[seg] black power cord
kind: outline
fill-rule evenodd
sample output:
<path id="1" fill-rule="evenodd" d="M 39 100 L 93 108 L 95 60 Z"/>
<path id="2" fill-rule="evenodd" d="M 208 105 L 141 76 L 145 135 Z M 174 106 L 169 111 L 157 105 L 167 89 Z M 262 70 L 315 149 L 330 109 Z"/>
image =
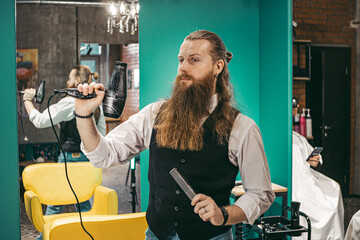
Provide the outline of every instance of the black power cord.
<path id="1" fill-rule="evenodd" d="M 24 140 L 27 144 L 31 144 L 30 140 L 27 137 L 25 133 L 23 124 L 22 117 L 17 109 L 17 113 L 20 120 L 21 128 L 22 132 L 24 136 Z M 34 162 L 37 162 L 34 157 L 33 154 L 30 153 L 31 157 Z M 21 102 L 24 102 L 22 101 L 24 100 L 20 99 Z M 21 94 L 20 97 L 21 99 Z M 22 106 L 21 104 L 20 107 Z"/>
<path id="2" fill-rule="evenodd" d="M 50 102 L 53 97 L 57 94 L 61 94 L 57 92 L 54 93 L 54 94 L 49 97 L 47 106 L 48 110 L 49 117 L 51 122 L 51 125 L 55 135 L 60 147 L 64 157 L 65 169 L 66 177 L 69 185 L 76 199 L 77 203 L 80 220 L 81 225 L 84 231 L 85 232 L 90 236 L 92 240 L 94 240 L 94 239 L 90 233 L 86 230 L 83 224 L 82 219 L 80 204 L 77 196 L 72 186 L 68 176 L 67 166 L 67 162 L 64 150 L 60 141 L 57 133 L 54 126 L 50 112 Z M 68 94 L 66 94 L 62 97 L 64 97 Z"/>
<path id="3" fill-rule="evenodd" d="M 21 117 L 19 112 L 17 111 L 18 116 L 20 120 L 22 132 L 24 136 L 24 141 L 28 143 L 26 144 L 31 144 L 30 140 L 28 139 L 25 133 L 23 125 L 22 117 Z M 37 162 L 37 159 L 36 161 L 34 157 L 30 152 L 31 157 L 34 162 Z"/>

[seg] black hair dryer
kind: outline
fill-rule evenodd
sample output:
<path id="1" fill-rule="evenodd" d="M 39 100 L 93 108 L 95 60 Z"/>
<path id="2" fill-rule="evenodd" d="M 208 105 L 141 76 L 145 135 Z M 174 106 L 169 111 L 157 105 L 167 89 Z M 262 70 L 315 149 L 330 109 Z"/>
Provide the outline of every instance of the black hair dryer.
<path id="1" fill-rule="evenodd" d="M 284 207 L 283 212 L 283 216 L 287 216 L 284 214 L 288 211 L 290 211 L 291 218 L 290 219 L 290 225 L 291 229 L 298 229 L 300 225 L 299 222 L 299 218 L 300 214 L 304 215 L 303 213 L 299 211 L 300 206 L 300 202 L 293 201 L 292 200 L 290 208 L 289 206 Z M 307 216 L 306 217 L 307 219 Z"/>
<path id="2" fill-rule="evenodd" d="M 105 96 L 103 100 L 103 110 L 106 117 L 116 118 L 116 119 L 120 117 L 123 111 L 125 105 L 127 94 L 127 63 L 122 63 L 124 62 L 117 61 L 110 80 L 107 85 L 105 92 Z"/>
<path id="3" fill-rule="evenodd" d="M 103 101 L 103 106 L 104 116 L 112 118 L 116 118 L 116 119 L 120 117 L 123 111 L 125 105 L 127 94 L 127 63 L 116 61 L 115 69 L 113 71 L 111 78 L 106 87 L 105 91 L 105 95 Z M 55 93 L 64 93 L 70 96 L 81 99 L 90 99 L 96 97 L 95 91 L 92 93 L 85 96 L 76 89 L 78 88 L 70 88 L 64 89 L 54 90 Z"/>
<path id="4" fill-rule="evenodd" d="M 41 80 L 39 85 L 36 91 L 35 95 L 34 99 L 35 97 L 35 102 L 41 104 L 43 102 L 45 95 L 45 81 L 43 80 Z M 18 93 L 22 95 L 24 94 L 24 91 L 19 91 Z"/>
<path id="5" fill-rule="evenodd" d="M 291 228 L 294 229 L 295 229 L 299 227 L 299 214 L 300 202 L 293 201 L 292 200 L 290 209 L 291 215 L 291 220 L 290 218 Z"/>

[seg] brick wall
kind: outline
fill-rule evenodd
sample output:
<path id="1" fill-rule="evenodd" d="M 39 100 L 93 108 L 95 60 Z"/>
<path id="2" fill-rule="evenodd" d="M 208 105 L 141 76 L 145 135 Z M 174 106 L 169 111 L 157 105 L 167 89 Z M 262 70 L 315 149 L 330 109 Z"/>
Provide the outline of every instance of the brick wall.
<path id="1" fill-rule="evenodd" d="M 131 89 L 128 89 L 127 95 L 127 99 L 124 111 L 122 117 L 120 118 L 122 122 L 123 121 L 127 120 L 130 116 L 139 111 L 139 89 L 134 89 L 134 80 L 133 78 Z M 126 62 L 128 65 L 128 70 L 140 69 L 139 68 L 139 44 L 127 44 L 129 45 L 124 45 L 122 50 L 121 61 Z"/>
<path id="2" fill-rule="evenodd" d="M 121 123 L 127 120 L 130 116 L 139 111 L 139 89 L 134 89 L 134 83 L 132 78 L 131 88 L 128 88 L 127 93 L 127 98 L 124 110 L 122 116 L 117 120 L 107 120 L 107 133 Z M 122 46 L 120 61 L 128 63 L 128 70 L 139 69 L 139 44 L 128 44 Z"/>
<path id="3" fill-rule="evenodd" d="M 323 44 L 339 44 L 351 46 L 351 116 L 350 169 L 350 194 L 353 194 L 354 184 L 354 152 L 355 110 L 355 98 L 356 56 L 356 30 L 349 27 L 349 21 L 355 18 L 356 8 L 356 0 L 293 0 L 293 20 L 297 22 L 298 25 L 296 29 L 296 39 L 303 39 L 310 40 L 314 43 Z M 305 87 L 305 81 L 293 81 L 293 95 L 300 100 L 300 109 L 306 106 Z"/>

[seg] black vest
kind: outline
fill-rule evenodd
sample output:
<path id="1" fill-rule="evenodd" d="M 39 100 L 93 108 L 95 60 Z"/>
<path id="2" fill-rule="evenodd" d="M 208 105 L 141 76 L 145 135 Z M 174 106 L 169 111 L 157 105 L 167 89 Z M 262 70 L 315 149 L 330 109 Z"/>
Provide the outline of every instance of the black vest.
<path id="1" fill-rule="evenodd" d="M 81 152 L 80 147 L 81 139 L 79 135 L 77 128 L 75 116 L 73 119 L 69 121 L 65 121 L 60 123 L 60 141 L 65 152 Z"/>
<path id="2" fill-rule="evenodd" d="M 229 198 L 239 169 L 229 161 L 228 154 L 228 143 L 221 146 L 216 143 L 216 138 L 212 132 L 212 127 L 214 120 L 211 114 L 204 124 L 204 148 L 200 151 L 180 151 L 167 148 L 161 148 L 156 145 L 156 130 L 153 129 L 150 145 L 149 170 L 148 175 L 150 186 L 149 206 L 147 210 L 146 217 L 149 226 L 152 231 L 160 240 L 165 239 L 174 229 L 182 240 L 208 239 L 226 232 L 232 227 L 230 226 L 214 226 L 209 222 L 205 222 L 195 213 L 189 199 L 172 178 L 169 173 L 175 166 L 196 192 L 212 197 L 219 207 L 229 205 Z M 239 112 L 236 110 L 235 118 Z"/>

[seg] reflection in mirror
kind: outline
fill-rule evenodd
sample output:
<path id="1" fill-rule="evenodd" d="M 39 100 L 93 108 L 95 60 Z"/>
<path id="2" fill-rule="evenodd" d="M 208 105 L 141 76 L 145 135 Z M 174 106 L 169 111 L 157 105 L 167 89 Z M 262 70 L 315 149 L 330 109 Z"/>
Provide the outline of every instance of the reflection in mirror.
<path id="1" fill-rule="evenodd" d="M 37 78 L 31 78 L 30 85 L 22 85 L 18 83 L 20 90 L 30 87 L 37 87 L 39 80 L 46 80 L 44 102 L 34 106 L 41 112 L 46 111 L 48 98 L 53 94 L 53 90 L 65 88 L 72 67 L 80 64 L 89 66 L 92 72 L 97 72 L 99 76 L 97 81 L 105 85 L 109 81 L 116 61 L 127 62 L 128 70 L 132 73 L 127 94 L 128 97 L 123 115 L 118 119 L 106 118 L 106 132 L 110 131 L 133 114 L 139 111 L 139 59 L 138 32 L 130 32 L 119 33 L 117 29 L 111 35 L 107 31 L 108 10 L 103 6 L 91 7 L 80 3 L 76 5 L 56 4 L 32 4 L 30 0 L 24 3 L 17 5 L 16 27 L 17 48 L 22 55 L 22 49 L 33 49 L 37 51 L 37 62 L 34 74 Z M 30 121 L 24 109 L 24 113 L 18 117 L 19 155 L 19 168 L 20 174 L 28 164 L 38 164 L 33 160 L 58 161 L 59 148 L 54 134 L 50 128 L 37 129 Z M 118 197 L 118 205 L 119 213 L 129 213 L 133 211 L 131 201 L 140 199 L 140 178 L 138 164 L 135 164 L 136 194 L 134 198 L 130 193 L 130 176 L 132 172 L 129 163 L 103 170 L 103 185 L 116 190 Z M 39 235 L 26 216 L 23 199 L 24 189 L 21 182 L 21 222 L 22 236 L 33 237 Z M 61 98 L 56 96 L 51 100 L 51 104 L 59 102 Z M 64 211 L 71 211 L 75 210 L 73 206 L 67 206 Z M 140 211 L 140 204 L 138 201 L 135 206 L 136 211 Z M 55 126 L 58 133 L 59 127 Z M 45 214 L 45 206 L 42 210 Z M 22 103 L 19 98 L 18 103 Z M 18 110 L 22 109 L 19 105 Z"/>

